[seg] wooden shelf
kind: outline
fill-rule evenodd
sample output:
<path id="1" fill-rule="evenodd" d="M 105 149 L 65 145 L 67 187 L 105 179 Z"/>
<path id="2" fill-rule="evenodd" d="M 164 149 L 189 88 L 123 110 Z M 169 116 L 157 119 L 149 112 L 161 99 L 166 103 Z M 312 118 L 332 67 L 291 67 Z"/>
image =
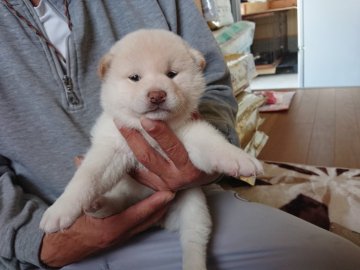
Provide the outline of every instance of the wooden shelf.
<path id="1" fill-rule="evenodd" d="M 297 8 L 297 6 L 293 6 L 289 7 L 283 8 L 272 9 L 268 9 L 261 11 L 256 12 L 249 14 L 242 15 L 242 18 L 246 19 L 246 18 L 255 16 L 259 15 L 263 15 L 269 13 L 279 12 L 283 11 L 296 10 Z"/>
<path id="2" fill-rule="evenodd" d="M 274 74 L 276 73 L 276 69 L 279 64 L 280 64 L 281 60 L 281 58 L 278 59 L 273 62 L 274 63 L 261 65 L 256 65 L 256 70 L 258 75 L 267 75 Z"/>
<path id="3" fill-rule="evenodd" d="M 297 9 L 297 0 L 267 0 L 269 1 L 261 2 L 251 2 L 241 3 L 241 15 L 245 18 L 251 16 L 277 12 L 287 11 L 295 9 Z"/>

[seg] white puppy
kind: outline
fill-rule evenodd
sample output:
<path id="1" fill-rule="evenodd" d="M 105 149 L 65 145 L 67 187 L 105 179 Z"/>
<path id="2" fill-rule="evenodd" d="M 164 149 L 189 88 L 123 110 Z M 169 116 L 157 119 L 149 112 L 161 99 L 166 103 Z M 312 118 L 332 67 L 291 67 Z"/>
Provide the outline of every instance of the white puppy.
<path id="1" fill-rule="evenodd" d="M 83 211 L 95 207 L 100 209 L 92 214 L 98 217 L 103 217 L 119 211 L 154 192 L 133 180 L 127 173 L 131 169 L 140 165 L 114 123 L 139 130 L 152 146 L 161 151 L 155 141 L 142 129 L 139 119 L 143 117 L 165 121 L 177 135 L 184 145 L 193 164 L 202 171 L 209 173 L 217 172 L 235 176 L 244 175 L 253 175 L 263 170 L 260 164 L 257 160 L 231 144 L 213 127 L 203 120 L 192 120 L 191 114 L 196 111 L 199 100 L 205 89 L 205 83 L 202 73 L 205 61 L 201 53 L 189 47 L 179 36 L 164 30 L 139 30 L 128 35 L 115 44 L 102 60 L 99 69 L 103 79 L 101 97 L 103 112 L 95 124 L 92 134 L 92 145 L 79 168 L 58 200 L 44 213 L 40 226 L 46 232 L 53 232 L 69 227 Z M 164 222 L 164 226 L 171 230 L 179 230 L 183 252 L 183 269 L 192 269 L 197 270 L 206 269 L 206 247 L 211 230 L 211 220 L 206 204 L 206 200 L 201 188 L 192 188 L 179 193 Z"/>

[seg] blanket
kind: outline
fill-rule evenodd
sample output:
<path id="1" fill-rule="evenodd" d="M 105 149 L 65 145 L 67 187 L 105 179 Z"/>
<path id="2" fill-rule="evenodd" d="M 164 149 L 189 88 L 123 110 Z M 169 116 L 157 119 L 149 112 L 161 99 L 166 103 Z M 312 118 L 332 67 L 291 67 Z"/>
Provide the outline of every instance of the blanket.
<path id="1" fill-rule="evenodd" d="M 261 203 L 278 208 L 323 228 L 347 238 L 360 246 L 360 169 L 335 168 L 331 167 L 320 167 L 287 163 L 263 162 L 264 174 L 257 177 L 255 186 L 251 186 L 233 182 L 226 184 L 232 189 L 236 191 L 240 197 L 247 200 Z"/>

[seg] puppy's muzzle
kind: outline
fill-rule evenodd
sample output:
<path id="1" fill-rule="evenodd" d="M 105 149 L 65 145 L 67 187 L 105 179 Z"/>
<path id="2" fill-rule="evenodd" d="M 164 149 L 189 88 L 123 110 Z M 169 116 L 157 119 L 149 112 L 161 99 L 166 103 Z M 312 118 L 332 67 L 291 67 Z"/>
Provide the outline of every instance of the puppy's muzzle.
<path id="1" fill-rule="evenodd" d="M 159 105 L 165 102 L 167 94 L 165 91 L 161 90 L 152 90 L 148 92 L 148 95 L 147 95 L 150 102 L 151 103 L 155 105 Z"/>

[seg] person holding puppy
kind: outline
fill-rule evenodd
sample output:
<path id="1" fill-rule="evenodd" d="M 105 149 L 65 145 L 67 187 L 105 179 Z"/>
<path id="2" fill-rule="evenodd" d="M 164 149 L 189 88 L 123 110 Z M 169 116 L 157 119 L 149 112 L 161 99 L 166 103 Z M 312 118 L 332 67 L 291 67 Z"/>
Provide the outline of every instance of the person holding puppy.
<path id="1" fill-rule="evenodd" d="M 207 66 L 205 70 L 207 89 L 199 107 L 199 114 L 219 129 L 234 144 L 238 144 L 236 132 L 233 127 L 237 106 L 230 87 L 229 74 L 211 33 L 199 14 L 192 0 L 134 1 L 105 0 L 101 1 L 11 0 L 0 0 L 0 32 L 1 36 L 0 55 L 1 64 L 0 85 L 0 262 L 0 269 L 43 269 L 58 267 L 66 270 L 93 269 L 181 269 L 181 253 L 177 237 L 167 231 L 155 229 L 139 234 L 155 224 L 163 217 L 177 190 L 209 183 L 217 179 L 217 175 L 206 175 L 192 165 L 183 146 L 169 128 L 162 122 L 143 119 L 142 126 L 161 146 L 169 159 L 165 159 L 150 147 L 141 135 L 134 130 L 119 129 L 136 156 L 141 156 L 141 160 L 147 170 L 134 171 L 133 175 L 136 179 L 157 191 L 150 197 L 119 214 L 103 219 L 96 219 L 83 215 L 68 229 L 62 232 L 44 235 L 38 226 L 42 215 L 61 193 L 76 169 L 72 161 L 75 156 L 85 153 L 90 144 L 90 130 L 100 112 L 99 96 L 100 80 L 96 76 L 98 61 L 114 42 L 128 33 L 141 28 L 160 28 L 175 32 L 205 55 Z M 208 262 L 209 269 L 339 269 L 360 269 L 359 248 L 349 242 L 280 211 L 262 205 L 240 201 L 226 191 L 208 197 L 215 227 Z"/>

